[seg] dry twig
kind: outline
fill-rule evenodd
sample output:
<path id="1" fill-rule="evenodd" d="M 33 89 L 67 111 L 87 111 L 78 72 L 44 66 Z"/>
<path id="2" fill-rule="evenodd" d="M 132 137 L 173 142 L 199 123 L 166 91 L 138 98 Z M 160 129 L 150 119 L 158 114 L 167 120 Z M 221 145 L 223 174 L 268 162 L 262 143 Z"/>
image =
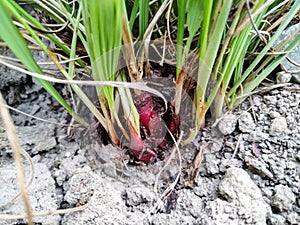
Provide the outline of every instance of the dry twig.
<path id="1" fill-rule="evenodd" d="M 15 127 L 12 120 L 8 110 L 4 105 L 5 105 L 1 92 L 0 93 L 0 112 L 4 125 L 6 129 L 7 135 L 11 145 L 13 152 L 14 161 L 16 166 L 17 174 L 17 178 L 19 185 L 20 191 L 21 191 L 24 204 L 26 212 L 26 216 L 28 224 L 28 225 L 32 225 L 33 223 L 32 216 L 32 212 L 29 199 L 27 190 L 26 185 L 24 171 L 21 155 L 21 149 L 16 133 Z"/>

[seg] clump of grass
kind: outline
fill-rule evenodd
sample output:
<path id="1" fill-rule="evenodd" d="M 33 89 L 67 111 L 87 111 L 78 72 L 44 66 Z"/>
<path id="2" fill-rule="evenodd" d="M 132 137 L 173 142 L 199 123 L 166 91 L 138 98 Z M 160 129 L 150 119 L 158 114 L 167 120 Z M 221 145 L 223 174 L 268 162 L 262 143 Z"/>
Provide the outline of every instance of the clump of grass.
<path id="1" fill-rule="evenodd" d="M 144 146 L 141 134 L 140 125 L 145 126 L 149 133 L 149 118 L 145 119 L 142 113 L 145 108 L 136 104 L 141 96 L 147 97 L 143 91 L 133 90 L 112 84 L 96 86 L 97 94 L 101 109 L 99 110 L 74 81 L 78 67 L 88 72 L 91 66 L 93 80 L 101 82 L 142 82 L 143 77 L 151 75 L 149 59 L 149 47 L 151 39 L 166 38 L 167 29 L 162 25 L 164 19 L 163 15 L 167 18 L 166 22 L 176 25 L 176 37 L 167 37 L 176 44 L 175 48 L 176 60 L 176 88 L 175 95 L 169 104 L 176 120 L 186 111 L 192 112 L 194 122 L 189 134 L 180 144 L 186 144 L 192 141 L 199 131 L 205 124 L 205 117 L 210 108 L 214 119 L 221 116 L 224 110 L 232 110 L 242 101 L 278 66 L 285 55 L 269 54 L 275 41 L 279 35 L 287 26 L 299 9 L 299 0 L 289 3 L 289 9 L 281 20 L 280 26 L 271 34 L 269 39 L 264 38 L 264 31 L 270 26 L 265 22 L 273 15 L 278 16 L 278 1 L 257 0 L 253 2 L 236 0 L 223 1 L 219 0 L 215 1 L 210 0 L 201 2 L 194 0 L 161 1 L 153 2 L 140 0 L 135 2 L 119 0 L 101 2 L 97 1 L 57 1 L 33 0 L 34 6 L 44 10 L 51 19 L 72 33 L 71 40 L 67 45 L 65 36 L 58 32 L 50 32 L 38 21 L 29 15 L 17 4 L 11 0 L 1 2 L 1 18 L 4 22 L 0 29 L 0 35 L 4 42 L 8 45 L 29 71 L 41 74 L 44 73 L 32 57 L 24 38 L 38 46 L 49 55 L 50 59 L 56 64 L 59 70 L 70 83 L 73 90 L 96 117 L 110 136 L 111 140 L 115 145 L 120 143 L 120 130 L 133 149 L 136 142 L 140 152 L 144 153 Z M 38 79 L 45 88 L 82 125 L 89 126 L 75 112 L 58 93 L 49 81 Z M 188 105 L 189 109 L 182 109 L 184 86 L 191 75 L 196 84 L 193 96 L 193 104 Z M 282 46 L 275 50 L 283 52 L 291 50 L 299 41 L 299 34 L 295 33 L 295 38 L 286 47 Z M 138 56 L 134 51 L 134 41 L 143 41 Z M 43 37 L 55 45 L 55 50 L 49 48 L 42 42 Z M 126 62 L 126 70 L 117 68 L 121 58 Z M 90 60 L 83 60 L 77 56 L 81 54 L 88 54 Z M 155 118 L 159 118 L 156 112 L 150 110 L 147 115 Z M 63 66 L 59 57 L 69 60 L 67 66 Z M 161 127 L 161 119 L 154 119 L 157 123 L 156 127 Z M 118 117 L 121 110 L 124 114 L 125 120 Z M 250 54 L 253 61 L 246 61 Z M 17 38 L 13 42 L 11 38 L 12 34 Z M 79 53 L 79 47 L 84 49 L 83 53 Z M 155 103 L 149 108 L 155 108 Z M 16 28 L 12 18 L 18 26 Z M 136 62 L 139 58 L 143 62 Z"/>
<path id="2" fill-rule="evenodd" d="M 92 75 L 94 80 L 101 81 L 115 81 L 116 79 L 117 65 L 120 53 L 122 41 L 122 16 L 124 11 L 122 1 L 118 0 L 110 1 L 106 1 L 101 4 L 97 1 L 83 0 L 83 10 L 84 26 L 86 30 L 87 44 L 87 52 L 88 52 L 92 67 Z M 119 144 L 119 139 L 117 136 L 113 123 L 113 117 L 117 120 L 119 120 L 116 111 L 115 104 L 114 87 L 108 86 L 104 87 L 96 87 L 98 97 L 107 125 L 107 129 L 111 139 L 114 144 Z"/>

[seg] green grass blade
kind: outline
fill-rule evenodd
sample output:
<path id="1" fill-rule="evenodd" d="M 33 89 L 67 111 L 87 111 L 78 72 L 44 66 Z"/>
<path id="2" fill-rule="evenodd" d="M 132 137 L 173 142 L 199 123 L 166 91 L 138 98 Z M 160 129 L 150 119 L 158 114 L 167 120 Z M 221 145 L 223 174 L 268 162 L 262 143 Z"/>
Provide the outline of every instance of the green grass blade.
<path id="1" fill-rule="evenodd" d="M 120 52 L 122 33 L 122 18 L 123 12 L 122 1 L 119 0 L 100 2 L 96 0 L 83 0 L 84 12 L 84 20 L 86 29 L 89 52 L 93 69 L 93 76 L 95 80 L 99 80 L 114 81 L 118 59 Z M 114 89 L 113 87 L 103 87 L 102 90 L 111 107 L 114 101 L 113 95 Z"/>
<path id="2" fill-rule="evenodd" d="M 134 4 L 131 11 L 129 23 L 129 27 L 131 31 L 132 31 L 135 19 L 136 19 L 137 14 L 139 7 L 139 1 L 134 1 Z"/>
<path id="3" fill-rule="evenodd" d="M 211 16 L 212 12 L 213 0 L 206 0 L 208 1 L 203 1 L 203 20 L 201 32 L 200 37 L 200 59 L 203 59 L 205 55 L 207 49 L 208 43 L 209 32 L 212 24 L 211 23 L 212 19 Z M 225 1 L 227 2 L 223 4 L 229 3 L 232 1 Z M 227 19 L 227 18 L 226 16 L 225 20 L 224 23 Z M 222 28 L 219 32 L 221 33 Z M 226 10 L 221 10 L 224 11 Z"/>
<path id="4" fill-rule="evenodd" d="M 232 0 L 227 0 L 229 1 L 224 1 L 221 12 L 220 12 L 210 36 L 209 41 L 209 43 L 207 47 L 204 58 L 199 57 L 200 63 L 199 61 L 198 78 L 198 83 L 196 97 L 200 100 L 204 102 L 207 85 L 215 62 L 221 41 L 224 30 L 226 27 L 226 22 L 231 8 L 232 2 Z M 200 49 L 203 48 L 201 44 Z"/>
<path id="5" fill-rule="evenodd" d="M 86 30 L 87 44 L 93 72 L 92 75 L 94 80 L 101 81 L 115 81 L 116 79 L 117 66 L 121 48 L 122 40 L 123 18 L 124 9 L 123 8 L 123 0 L 100 1 L 96 0 L 83 0 L 83 17 Z M 113 120 L 118 121 L 115 108 L 114 87 L 110 86 L 106 86 L 104 87 L 97 87 L 96 89 L 103 113 L 107 122 L 108 131 L 113 143 L 117 144 L 119 141 L 113 124 Z"/>
<path id="6" fill-rule="evenodd" d="M 146 30 L 148 26 L 149 20 L 149 0 L 139 0 L 139 10 L 140 8 L 139 15 L 139 34 L 140 40 L 142 40 L 144 36 Z"/>
<path id="7" fill-rule="evenodd" d="M 205 24 L 206 28 L 203 32 L 207 33 L 208 31 L 210 34 L 209 40 L 207 34 L 204 34 L 200 43 L 200 51 L 201 53 L 202 42 L 204 46 L 203 55 L 202 57 L 200 52 L 198 69 L 197 86 L 195 92 L 196 115 L 195 124 L 195 128 L 191 132 L 189 136 L 182 144 L 186 144 L 192 141 L 196 136 L 200 128 L 203 124 L 206 112 L 207 112 L 208 108 L 206 104 L 205 95 L 208 84 L 214 64 L 216 60 L 223 33 L 226 27 L 226 23 L 232 4 L 232 0 L 224 1 L 217 18 L 215 18 L 215 24 Z M 211 20 L 207 16 L 211 14 L 210 2 L 206 2 L 203 9 L 206 16 L 207 17 L 203 20 L 203 24 Z M 208 41 L 208 45 L 204 42 Z M 210 12 L 205 12 L 207 10 Z M 205 50 L 206 45 L 207 49 Z M 212 28 L 212 30 L 209 29 Z"/>
<path id="8" fill-rule="evenodd" d="M 17 27 L 14 25 L 6 7 L 8 6 L 9 2 L 4 2 L 0 1 L 0 19 L 1 23 L 0 30 L 0 36 L 6 43 L 15 55 L 19 58 L 22 63 L 28 70 L 36 73 L 43 74 L 43 72 L 34 59 L 25 41 Z M 50 82 L 41 79 L 37 79 L 40 84 L 45 88 L 47 92 L 57 100 L 74 118 L 84 126 L 88 126 L 88 124 L 83 121 L 80 117 L 76 115 L 72 109 L 66 102 L 63 98 L 52 85 Z"/>
<path id="9" fill-rule="evenodd" d="M 262 49 L 260 53 L 246 70 L 243 74 L 239 80 L 231 89 L 227 95 L 227 97 L 230 97 L 235 94 L 236 91 L 241 84 L 242 86 L 243 81 L 248 77 L 255 68 L 261 61 L 265 56 L 279 36 L 287 26 L 292 19 L 293 19 L 295 15 L 300 9 L 300 0 L 295 0 L 295 1 L 289 12 L 285 18 L 280 25 L 275 33 L 269 41 L 267 45 Z"/>
<path id="10" fill-rule="evenodd" d="M 15 2 L 11 0 L 7 0 L 10 1 L 10 4 L 18 14 L 24 18 L 23 20 L 26 20 L 26 24 L 31 24 L 35 27 L 41 30 L 46 30 L 43 25 L 34 18 L 21 7 Z M 68 55 L 70 54 L 70 48 L 67 46 L 59 39 L 54 35 L 50 33 L 46 33 L 45 36 L 56 45 L 58 49 L 62 50 L 64 52 Z M 52 0 L 48 1 L 47 0 L 48 5 L 53 5 L 54 3 L 57 10 L 57 7 L 60 7 L 58 3 L 59 2 L 55 2 Z M 81 59 L 75 61 L 82 67 L 85 67 L 86 65 Z M 51 18 L 56 19 L 51 13 L 51 11 L 44 10 Z M 65 22 L 61 17 L 58 23 L 65 23 Z M 42 4 L 41 2 L 37 1 L 38 3 Z M 32 30 L 31 35 L 33 31 L 33 30 L 29 27 Z M 72 20 L 69 21 L 72 23 Z M 26 29 L 28 30 L 28 26 Z M 83 38 L 80 39 L 83 40 Z M 62 11 L 61 14 L 63 13 Z"/>
<path id="11" fill-rule="evenodd" d="M 177 36 L 176 55 L 177 64 L 176 75 L 177 79 L 179 74 L 179 73 L 182 67 L 182 63 L 183 47 L 184 29 L 185 21 L 186 16 L 184 15 L 186 14 L 187 0 L 177 0 L 178 17 L 177 30 Z"/>
<path id="12" fill-rule="evenodd" d="M 267 63 L 263 62 L 262 65 L 269 63 L 269 65 L 265 66 L 261 72 L 252 80 L 245 85 L 243 89 L 243 93 L 238 93 L 240 94 L 236 97 L 234 99 L 232 106 L 234 108 L 243 101 L 246 97 L 243 97 L 243 95 L 247 95 L 251 92 L 265 79 L 279 66 L 282 61 L 286 56 L 287 55 L 281 55 L 274 58 L 274 56 L 270 56 L 269 55 L 270 59 L 268 57 L 265 61 Z M 290 44 L 282 51 L 287 52 L 293 51 L 291 50 L 300 43 L 300 34 L 298 29 L 297 34 L 298 34 Z M 272 60 L 271 64 L 268 62 Z"/>

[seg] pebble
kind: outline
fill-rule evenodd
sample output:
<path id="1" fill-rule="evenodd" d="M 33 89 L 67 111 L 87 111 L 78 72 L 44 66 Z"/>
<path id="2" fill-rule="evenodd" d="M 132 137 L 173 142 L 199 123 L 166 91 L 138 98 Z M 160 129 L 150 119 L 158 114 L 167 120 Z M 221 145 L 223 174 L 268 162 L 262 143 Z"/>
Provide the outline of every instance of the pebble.
<path id="1" fill-rule="evenodd" d="M 272 121 L 270 129 L 270 134 L 274 135 L 275 136 L 276 136 L 283 133 L 287 133 L 287 122 L 285 117 L 276 117 L 278 118 L 274 118 Z"/>
<path id="2" fill-rule="evenodd" d="M 275 96 L 264 96 L 263 98 L 265 103 L 268 105 L 276 105 L 277 99 L 277 97 Z"/>
<path id="3" fill-rule="evenodd" d="M 276 75 L 276 83 L 279 84 L 291 82 L 290 81 L 292 77 L 292 74 L 288 73 L 284 71 L 280 71 L 282 72 L 277 72 Z"/>
<path id="4" fill-rule="evenodd" d="M 281 114 L 275 111 L 271 111 L 269 114 L 270 118 L 272 119 L 277 118 L 281 116 Z"/>
<path id="5" fill-rule="evenodd" d="M 236 208 L 230 210 L 231 212 L 237 209 L 237 212 L 244 211 L 243 215 L 248 224 L 257 224 L 261 225 L 266 224 L 266 218 L 269 211 L 269 206 L 265 202 L 262 195 L 261 191 L 251 179 L 247 172 L 240 168 L 233 167 L 228 169 L 225 175 L 221 181 L 219 187 L 219 191 L 220 195 L 230 203 L 231 208 L 233 204 Z M 238 224 L 245 224 L 241 220 Z"/>
<path id="6" fill-rule="evenodd" d="M 197 218 L 201 216 L 202 210 L 204 206 L 204 204 L 202 200 L 195 195 L 196 194 L 185 189 L 178 191 L 178 196 L 176 208 L 184 215 L 187 216 L 191 215 L 195 218 Z M 189 202 L 189 204 L 188 205 L 185 203 Z"/>
<path id="7" fill-rule="evenodd" d="M 209 174 L 215 174 L 219 173 L 220 169 L 219 170 L 220 159 L 217 159 L 216 155 L 214 154 L 206 154 L 204 155 L 205 159 L 205 165 L 206 169 Z"/>
<path id="8" fill-rule="evenodd" d="M 283 216 L 276 214 L 272 214 L 270 217 L 270 221 L 272 225 L 281 225 L 285 224 L 285 218 Z"/>
<path id="9" fill-rule="evenodd" d="M 228 135 L 234 132 L 236 127 L 237 121 L 237 117 L 235 115 L 231 114 L 225 114 L 220 120 L 218 124 L 218 128 L 220 132 L 224 135 Z"/>
<path id="10" fill-rule="evenodd" d="M 282 185 L 277 185 L 274 190 L 274 194 L 272 198 L 271 206 L 276 210 L 279 210 L 280 212 L 285 211 L 291 210 L 294 203 L 295 203 L 296 199 L 295 195 L 289 187 Z"/>
<path id="11" fill-rule="evenodd" d="M 64 195 L 64 200 L 71 204 L 75 205 L 76 204 L 85 196 L 93 189 L 92 184 L 91 172 L 79 172 L 81 173 L 74 174 L 69 181 L 65 196 Z"/>
<path id="12" fill-rule="evenodd" d="M 252 158 L 254 157 L 245 156 L 244 160 L 246 164 L 249 168 L 250 169 L 258 174 L 263 177 L 267 177 L 271 179 L 274 177 L 272 173 L 268 168 L 267 170 L 268 165 L 264 162 L 258 159 Z"/>
<path id="13" fill-rule="evenodd" d="M 298 213 L 296 212 L 292 212 L 288 214 L 286 218 L 287 220 L 290 224 L 300 224 L 300 217 Z"/>
<path id="14" fill-rule="evenodd" d="M 261 128 L 257 127 L 255 130 L 250 133 L 249 137 L 249 141 L 256 142 L 262 142 L 263 140 L 267 140 L 269 138 L 269 134 L 262 131 Z"/>
<path id="15" fill-rule="evenodd" d="M 239 130 L 245 133 L 249 133 L 254 130 L 256 126 L 253 120 L 252 116 L 248 111 L 247 113 L 246 111 L 242 113 L 238 119 L 238 126 Z"/>

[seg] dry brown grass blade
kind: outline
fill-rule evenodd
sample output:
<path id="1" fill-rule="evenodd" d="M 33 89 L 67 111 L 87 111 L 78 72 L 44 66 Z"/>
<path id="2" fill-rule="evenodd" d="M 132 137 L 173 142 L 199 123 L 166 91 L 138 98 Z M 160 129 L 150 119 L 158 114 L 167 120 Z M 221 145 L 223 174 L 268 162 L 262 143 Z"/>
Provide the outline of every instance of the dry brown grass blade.
<path id="1" fill-rule="evenodd" d="M 70 127 L 74 128 L 79 127 L 75 125 L 66 124 L 55 122 L 49 119 L 50 118 L 46 119 L 45 119 L 38 117 L 35 116 L 24 112 L 8 105 L 3 105 L 9 109 L 14 111 L 27 117 L 37 120 L 50 124 L 52 124 L 65 127 Z M 24 153 L 28 154 L 24 151 L 23 150 L 22 154 Z M 25 157 L 28 159 L 26 156 Z"/>
<path id="2" fill-rule="evenodd" d="M 157 12 L 150 23 L 149 24 L 146 30 L 142 41 L 144 49 L 143 50 L 145 54 L 141 54 L 142 58 L 140 65 L 141 68 L 143 68 L 144 57 L 145 57 L 146 67 L 145 71 L 146 75 L 150 75 L 150 71 L 149 54 L 149 49 L 151 37 L 153 30 L 158 21 L 158 20 L 172 1 L 170 0 L 165 0 L 158 10 Z"/>
<path id="3" fill-rule="evenodd" d="M 27 221 L 28 225 L 33 225 L 32 214 L 30 203 L 26 186 L 24 171 L 21 155 L 21 149 L 16 133 L 15 127 L 12 120 L 8 110 L 4 105 L 5 105 L 3 97 L 0 91 L 0 113 L 7 133 L 8 139 L 11 145 L 13 152 L 14 161 L 16 166 L 17 174 L 17 178 L 22 196 L 25 208 Z"/>
<path id="4" fill-rule="evenodd" d="M 189 173 L 188 178 L 185 182 L 185 186 L 188 187 L 193 188 L 197 182 L 197 178 L 198 178 L 201 166 L 201 165 L 203 158 L 204 149 L 206 148 L 206 145 L 202 144 L 204 145 L 201 145 L 199 151 L 194 160 L 192 165 L 189 170 Z"/>
<path id="5" fill-rule="evenodd" d="M 266 2 L 258 9 L 252 14 L 254 20 L 263 10 L 274 2 L 274 0 L 270 0 Z M 236 30 L 234 34 L 233 33 L 233 37 L 234 37 L 238 34 L 250 23 L 251 23 L 249 16 L 248 18 L 243 21 Z"/>
<path id="6" fill-rule="evenodd" d="M 88 208 L 89 204 L 87 202 L 87 204 L 80 206 L 72 208 L 64 209 L 55 210 L 51 211 L 52 210 L 46 211 L 42 211 L 33 213 L 32 215 L 33 217 L 37 217 L 51 215 L 55 215 L 71 213 L 81 211 L 87 208 Z M 22 219 L 26 218 L 26 214 L 21 214 L 17 215 L 17 214 L 6 215 L 0 214 L 0 220 L 9 220 Z"/>
<path id="7" fill-rule="evenodd" d="M 127 20 L 125 15 L 123 15 L 123 30 L 122 34 L 123 46 L 123 52 L 126 63 L 129 73 L 130 78 L 132 82 L 135 81 L 139 81 L 141 78 L 139 73 L 137 64 L 136 63 L 136 59 L 135 54 L 133 48 L 133 44 L 130 31 L 128 27 Z"/>
<path id="8" fill-rule="evenodd" d="M 21 68 L 20 66 L 16 66 L 12 64 L 6 60 L 0 58 L 0 64 L 2 64 L 10 68 L 20 72 L 23 73 L 27 74 L 33 77 L 38 78 L 52 82 L 63 84 L 76 84 L 80 85 L 97 86 L 111 86 L 116 87 L 129 88 L 141 90 L 151 93 L 163 99 L 164 103 L 165 103 L 165 107 L 167 107 L 167 101 L 165 97 L 158 91 L 154 89 L 147 86 L 147 82 L 133 82 L 111 81 L 100 81 L 78 80 L 65 80 L 52 77 L 45 75 L 34 73 Z"/>

